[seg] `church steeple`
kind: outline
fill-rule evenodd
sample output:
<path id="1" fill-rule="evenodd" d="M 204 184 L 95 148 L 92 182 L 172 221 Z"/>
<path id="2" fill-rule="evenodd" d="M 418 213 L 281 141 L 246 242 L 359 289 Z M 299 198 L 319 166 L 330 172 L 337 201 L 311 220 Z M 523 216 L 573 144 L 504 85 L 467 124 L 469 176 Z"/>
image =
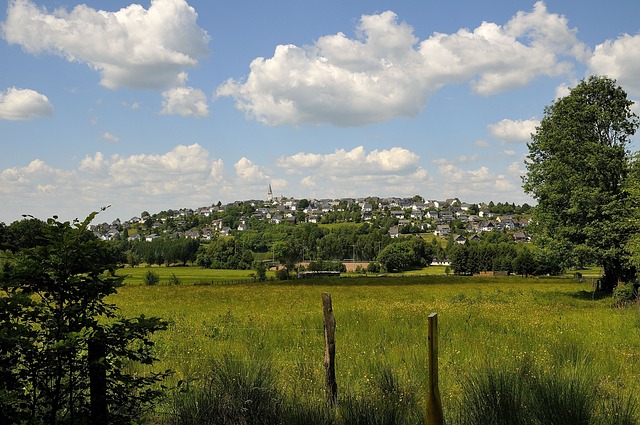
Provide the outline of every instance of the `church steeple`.
<path id="1" fill-rule="evenodd" d="M 273 200 L 273 194 L 270 182 L 269 185 L 267 196 L 267 200 L 268 202 L 272 202 Z"/>

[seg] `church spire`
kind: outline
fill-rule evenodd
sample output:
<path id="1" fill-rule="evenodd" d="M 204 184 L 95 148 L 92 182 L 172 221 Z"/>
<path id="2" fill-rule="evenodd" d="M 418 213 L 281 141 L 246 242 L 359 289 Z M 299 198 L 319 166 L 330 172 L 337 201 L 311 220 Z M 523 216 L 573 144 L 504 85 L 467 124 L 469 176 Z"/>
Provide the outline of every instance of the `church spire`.
<path id="1" fill-rule="evenodd" d="M 273 202 L 273 194 L 270 182 L 269 185 L 267 196 L 267 201 L 271 202 L 272 200 Z"/>

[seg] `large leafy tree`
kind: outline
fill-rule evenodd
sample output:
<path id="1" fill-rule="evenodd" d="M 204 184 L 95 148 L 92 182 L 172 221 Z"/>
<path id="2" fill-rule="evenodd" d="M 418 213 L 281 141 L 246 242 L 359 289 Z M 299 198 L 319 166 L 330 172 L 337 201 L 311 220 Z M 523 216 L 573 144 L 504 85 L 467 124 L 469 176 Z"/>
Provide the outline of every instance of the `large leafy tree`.
<path id="1" fill-rule="evenodd" d="M 527 173 L 523 178 L 524 190 L 535 198 L 538 204 L 534 211 L 535 239 L 543 248 L 553 250 L 565 259 L 565 267 L 577 264 L 577 254 L 583 259 L 586 254 L 604 269 L 602 289 L 610 291 L 620 281 L 627 281 L 635 277 L 635 269 L 629 262 L 625 245 L 635 230 L 631 219 L 631 196 L 626 188 L 632 160 L 628 145 L 639 124 L 638 118 L 631 110 L 632 103 L 622 88 L 612 79 L 600 76 L 594 76 L 582 81 L 565 96 L 546 108 L 541 122 L 528 145 Z"/>

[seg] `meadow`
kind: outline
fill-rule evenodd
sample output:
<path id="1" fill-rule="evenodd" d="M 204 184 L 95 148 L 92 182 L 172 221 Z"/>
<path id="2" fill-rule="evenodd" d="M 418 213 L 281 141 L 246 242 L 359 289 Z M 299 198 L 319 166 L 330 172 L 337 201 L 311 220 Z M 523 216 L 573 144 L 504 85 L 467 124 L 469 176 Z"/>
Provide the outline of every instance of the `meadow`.
<path id="1" fill-rule="evenodd" d="M 141 314 L 161 317 L 171 322 L 168 330 L 157 335 L 157 369 L 171 369 L 175 372 L 167 385 L 195 389 L 214 381 L 218 370 L 237 367 L 240 375 L 268 370 L 272 385 L 283 398 L 319 411 L 324 405 L 324 345 L 321 298 L 324 291 L 332 295 L 336 323 L 336 353 L 339 408 L 325 423 L 412 423 L 423 420 L 428 381 L 427 358 L 427 319 L 430 313 L 438 312 L 439 338 L 440 391 L 447 423 L 481 423 L 478 415 L 513 415 L 505 423 L 575 423 L 570 419 L 512 419 L 518 409 L 504 400 L 537 410 L 548 410 L 551 402 L 561 400 L 558 411 L 583 409 L 587 423 L 637 423 L 636 398 L 640 388 L 640 321 L 636 305 L 614 306 L 611 298 L 598 298 L 589 282 L 580 283 L 571 277 L 550 278 L 423 276 L 376 278 L 368 277 L 220 285 L 126 285 L 112 299 L 126 316 Z M 177 398 L 158 406 L 154 415 L 167 423 L 199 423 L 175 420 L 186 404 Z M 187 269 L 194 277 L 182 276 L 184 283 L 202 278 L 195 269 Z M 486 391 L 496 396 L 495 406 L 486 406 Z M 392 408 L 391 416 L 374 411 Z M 549 388 L 556 388 L 557 396 L 549 398 Z"/>

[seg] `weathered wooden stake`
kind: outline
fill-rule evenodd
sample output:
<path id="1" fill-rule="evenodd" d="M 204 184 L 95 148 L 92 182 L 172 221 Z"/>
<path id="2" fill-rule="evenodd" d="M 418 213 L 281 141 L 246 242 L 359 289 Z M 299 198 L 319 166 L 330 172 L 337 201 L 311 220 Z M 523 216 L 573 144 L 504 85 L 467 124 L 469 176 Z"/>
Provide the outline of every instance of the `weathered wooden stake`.
<path id="1" fill-rule="evenodd" d="M 333 315 L 331 295 L 328 293 L 323 293 L 322 296 L 324 323 L 325 347 L 325 356 L 324 360 L 325 374 L 325 392 L 327 404 L 332 407 L 337 404 L 337 386 L 335 372 L 335 336 L 336 322 Z"/>
<path id="2" fill-rule="evenodd" d="M 438 385 L 438 344 L 437 321 L 437 313 L 433 313 L 428 316 L 429 326 L 428 336 L 429 352 L 429 390 L 427 412 L 426 425 L 444 425 L 444 420 L 440 395 Z"/>

